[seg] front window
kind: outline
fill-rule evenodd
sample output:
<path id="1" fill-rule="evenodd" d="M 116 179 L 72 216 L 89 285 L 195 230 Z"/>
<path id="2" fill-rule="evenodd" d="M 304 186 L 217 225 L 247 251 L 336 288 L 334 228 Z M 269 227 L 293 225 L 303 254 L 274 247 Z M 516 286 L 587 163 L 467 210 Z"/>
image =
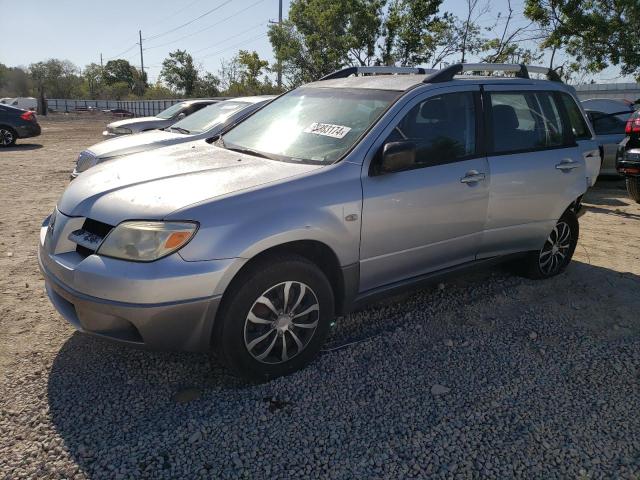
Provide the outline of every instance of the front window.
<path id="1" fill-rule="evenodd" d="M 177 114 L 185 107 L 185 103 L 177 103 L 166 109 L 156 115 L 158 118 L 165 119 L 169 119 L 173 117 Z"/>
<path id="2" fill-rule="evenodd" d="M 277 99 L 228 132 L 223 136 L 222 143 L 225 148 L 240 150 L 278 160 L 317 163 L 331 163 L 341 158 L 358 140 L 365 131 L 376 121 L 389 105 L 399 96 L 402 92 L 370 89 L 341 89 L 321 88 L 299 88 Z"/>
<path id="3" fill-rule="evenodd" d="M 226 101 L 210 105 L 188 116 L 168 128 L 171 130 L 175 130 L 182 133 L 189 134 L 197 134 L 208 131 L 213 127 L 226 121 L 230 116 L 252 104 L 244 102 Z"/>

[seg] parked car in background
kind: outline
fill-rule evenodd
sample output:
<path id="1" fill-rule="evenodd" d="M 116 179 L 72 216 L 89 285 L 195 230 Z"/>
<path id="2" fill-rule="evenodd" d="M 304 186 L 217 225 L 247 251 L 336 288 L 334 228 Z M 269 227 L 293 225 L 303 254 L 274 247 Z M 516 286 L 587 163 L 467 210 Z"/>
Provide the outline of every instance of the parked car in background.
<path id="1" fill-rule="evenodd" d="M 107 125 L 106 129 L 103 133 L 103 136 L 108 137 L 138 133 L 150 130 L 165 128 L 193 113 L 209 105 L 219 102 L 219 100 L 207 99 L 198 99 L 179 102 L 166 109 L 154 116 L 140 117 L 113 122 Z"/>
<path id="2" fill-rule="evenodd" d="M 628 193 L 631 198 L 638 203 L 640 203 L 640 109 L 632 115 L 627 122 L 625 128 L 626 136 L 620 145 L 616 167 L 619 173 L 625 177 L 625 181 Z"/>
<path id="3" fill-rule="evenodd" d="M 616 168 L 616 157 L 619 143 L 625 138 L 625 126 L 628 119 L 634 111 L 633 104 L 622 100 L 602 99 L 589 99 L 581 102 L 592 124 L 596 136 L 596 140 L 600 146 L 602 160 L 601 175 L 618 175 Z"/>
<path id="4" fill-rule="evenodd" d="M 235 98 L 209 105 L 189 116 L 162 130 L 154 130 L 133 135 L 118 136 L 96 144 L 81 152 L 77 160 L 76 165 L 71 177 L 75 178 L 81 173 L 102 162 L 130 154 L 185 142 L 213 137 L 229 126 L 233 125 L 270 101 L 275 96 L 256 96 Z"/>
<path id="5" fill-rule="evenodd" d="M 35 112 L 0 104 L 0 147 L 7 147 L 12 145 L 19 139 L 39 136 L 41 132 L 41 128 L 37 121 Z"/>
<path id="6" fill-rule="evenodd" d="M 2 104 L 25 110 L 35 111 L 37 108 L 37 99 L 33 97 L 20 97 L 12 98 L 6 97 L 1 99 L 0 100 L 0 104 Z"/>
<path id="7" fill-rule="evenodd" d="M 204 150 L 175 154 L 183 145 L 141 153 L 96 166 L 71 182 L 40 230 L 39 262 L 53 306 L 77 329 L 124 343 L 160 349 L 213 351 L 236 375 L 266 380 L 302 368 L 318 354 L 335 317 L 382 295 L 469 268 L 517 258 L 517 267 L 526 275 L 540 280 L 564 272 L 578 242 L 578 214 L 581 197 L 598 176 L 600 158 L 590 125 L 571 88 L 562 83 L 554 71 L 543 67 L 499 64 L 455 64 L 441 71 L 388 67 L 351 67 L 284 94 L 226 132 Z M 477 71 L 512 72 L 516 77 L 458 75 Z M 544 73 L 554 81 L 530 79 L 529 73 Z"/>

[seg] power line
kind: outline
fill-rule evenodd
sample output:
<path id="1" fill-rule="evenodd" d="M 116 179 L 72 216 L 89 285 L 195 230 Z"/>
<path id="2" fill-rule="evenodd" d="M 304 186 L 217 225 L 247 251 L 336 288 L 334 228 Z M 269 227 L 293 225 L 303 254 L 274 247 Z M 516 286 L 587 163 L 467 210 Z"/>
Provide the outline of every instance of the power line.
<path id="1" fill-rule="evenodd" d="M 159 34 L 153 35 L 144 40 L 150 40 L 158 38 L 168 34 L 185 27 L 202 18 L 210 14 L 228 4 L 233 0 L 226 0 L 217 6 L 209 10 L 195 18 L 185 23 L 166 31 Z"/>
<path id="2" fill-rule="evenodd" d="M 247 43 L 258 39 L 267 36 L 266 32 L 255 37 L 251 38 L 230 46 L 224 49 L 199 57 L 200 60 L 206 58 L 217 55 L 224 52 L 234 48 L 236 48 L 243 45 Z"/>
<path id="3" fill-rule="evenodd" d="M 107 61 L 115 59 L 119 57 L 120 57 L 126 53 L 127 53 L 138 46 L 138 43 L 136 42 L 130 47 L 123 51 L 122 52 L 110 57 L 106 58 Z"/>
<path id="4" fill-rule="evenodd" d="M 195 54 L 215 47 L 228 41 L 243 35 L 254 30 L 258 27 L 265 25 L 264 21 L 256 24 L 241 32 L 232 36 L 226 37 L 226 39 L 216 43 L 216 44 L 212 45 L 196 50 L 190 53 Z"/>
<path id="5" fill-rule="evenodd" d="M 163 19 L 155 23 L 157 24 L 155 25 L 163 23 L 170 19 L 172 19 L 178 14 L 188 9 L 195 4 L 201 1 L 202 0 L 194 0 L 185 6 L 181 8 L 174 12 L 169 16 L 164 17 Z"/>
<path id="6" fill-rule="evenodd" d="M 217 22 L 199 30 L 192 33 L 188 34 L 166 43 L 145 48 L 148 50 L 164 47 L 185 39 L 196 35 L 212 28 L 225 22 L 230 19 L 235 17 L 240 14 L 254 7 L 259 4 L 264 2 L 266 0 L 258 0 L 252 4 L 225 18 Z"/>

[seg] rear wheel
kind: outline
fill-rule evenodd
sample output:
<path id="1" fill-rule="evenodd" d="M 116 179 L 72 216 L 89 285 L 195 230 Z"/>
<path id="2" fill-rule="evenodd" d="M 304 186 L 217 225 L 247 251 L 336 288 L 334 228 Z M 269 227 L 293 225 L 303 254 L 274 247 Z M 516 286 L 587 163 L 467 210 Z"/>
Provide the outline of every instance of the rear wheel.
<path id="1" fill-rule="evenodd" d="M 227 294 L 216 322 L 213 341 L 215 352 L 219 360 L 237 375 L 245 378 L 257 380 L 268 380 L 303 368 L 317 355 L 327 335 L 330 323 L 334 315 L 334 298 L 330 284 L 320 269 L 305 258 L 296 256 L 284 256 L 259 262 L 238 278 Z"/>
<path id="2" fill-rule="evenodd" d="M 534 279 L 543 279 L 552 277 L 563 272 L 571 260 L 577 244 L 579 233 L 579 224 L 575 213 L 568 209 L 558 221 L 551 232 L 540 250 L 527 255 L 522 266 L 523 274 L 528 277 Z"/>
<path id="3" fill-rule="evenodd" d="M 626 187 L 629 195 L 635 202 L 640 203 L 640 177 L 626 177 Z"/>
<path id="4" fill-rule="evenodd" d="M 1 126 L 0 129 L 0 147 L 7 147 L 12 146 L 16 142 L 17 136 L 14 130 L 8 127 Z"/>

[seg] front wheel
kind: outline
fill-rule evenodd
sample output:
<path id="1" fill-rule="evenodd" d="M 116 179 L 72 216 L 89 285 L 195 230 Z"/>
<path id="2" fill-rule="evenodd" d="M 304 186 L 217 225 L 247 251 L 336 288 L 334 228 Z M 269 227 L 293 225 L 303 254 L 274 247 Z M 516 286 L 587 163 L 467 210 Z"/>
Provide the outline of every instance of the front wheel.
<path id="1" fill-rule="evenodd" d="M 640 203 L 640 177 L 626 177 L 626 187 L 630 198 L 634 200 L 635 202 Z"/>
<path id="2" fill-rule="evenodd" d="M 257 263 L 236 280 L 225 297 L 214 331 L 213 345 L 217 358 L 238 376 L 255 380 L 268 380 L 303 368 L 317 355 L 328 333 L 330 323 L 334 316 L 334 298 L 332 289 L 326 277 L 316 265 L 302 257 L 292 255 L 268 259 Z"/>
<path id="3" fill-rule="evenodd" d="M 529 253 L 525 259 L 523 266 L 523 274 L 528 277 L 534 279 L 543 279 L 552 277 L 561 273 L 566 269 L 571 260 L 577 244 L 579 233 L 579 224 L 575 213 L 568 209 L 558 221 L 552 230 L 539 251 Z"/>

